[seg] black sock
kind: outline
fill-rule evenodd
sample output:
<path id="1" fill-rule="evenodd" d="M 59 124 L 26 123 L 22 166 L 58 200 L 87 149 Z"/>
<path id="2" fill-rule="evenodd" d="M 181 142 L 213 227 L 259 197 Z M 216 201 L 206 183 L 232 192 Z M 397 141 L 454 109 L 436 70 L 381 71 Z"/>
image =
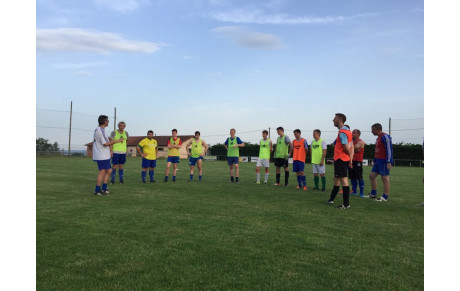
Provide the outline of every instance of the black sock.
<path id="1" fill-rule="evenodd" d="M 276 183 L 279 184 L 280 182 L 280 173 L 277 173 L 276 176 Z"/>
<path id="2" fill-rule="evenodd" d="M 289 171 L 285 171 L 285 185 L 288 185 L 289 175 Z"/>
<path id="3" fill-rule="evenodd" d="M 344 186 L 342 187 L 343 191 L 343 203 L 345 206 L 349 206 L 349 196 L 350 190 L 349 186 Z"/>
<path id="4" fill-rule="evenodd" d="M 334 201 L 335 198 L 338 192 L 339 192 L 340 186 L 334 186 L 331 192 L 330 198 L 329 201 Z"/>
<path id="5" fill-rule="evenodd" d="M 234 177 L 232 175 L 230 179 L 231 179 L 231 183 L 232 182 L 234 181 Z"/>
<path id="6" fill-rule="evenodd" d="M 236 182 L 239 182 L 239 177 L 236 177 Z"/>

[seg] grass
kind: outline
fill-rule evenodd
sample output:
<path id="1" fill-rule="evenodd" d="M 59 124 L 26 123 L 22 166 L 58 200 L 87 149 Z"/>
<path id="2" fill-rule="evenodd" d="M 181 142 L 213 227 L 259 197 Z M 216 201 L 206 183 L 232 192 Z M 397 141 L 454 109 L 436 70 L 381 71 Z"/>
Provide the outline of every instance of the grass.
<path id="1" fill-rule="evenodd" d="M 189 166 L 185 160 L 180 162 L 177 182 L 163 183 L 165 160 L 158 160 L 155 175 L 156 183 L 141 184 L 140 159 L 130 158 L 125 167 L 125 184 L 108 185 L 113 194 L 103 197 L 93 196 L 97 167 L 90 159 L 40 158 L 36 160 L 37 175 L 36 248 L 37 290 L 220 290 L 224 289 L 245 290 L 263 289 L 280 290 L 330 289 L 343 290 L 369 290 L 376 289 L 423 290 L 424 286 L 424 209 L 415 205 L 423 201 L 423 168 L 394 167 L 390 177 L 392 188 L 389 201 L 385 203 L 351 196 L 351 209 L 339 210 L 326 204 L 331 189 L 333 168 L 327 165 L 328 192 L 311 191 L 303 192 L 295 189 L 296 180 L 292 172 L 288 188 L 273 186 L 275 168 L 271 166 L 270 185 L 255 185 L 255 163 L 241 163 L 240 184 L 230 184 L 226 162 L 204 162 L 204 182 L 187 183 Z M 307 185 L 312 188 L 311 165 L 306 165 Z M 334 205 L 343 202 L 339 194 Z M 371 167 L 365 167 L 364 174 L 368 175 Z M 371 189 L 366 179 L 366 193 Z M 379 194 L 382 186 L 379 180 Z"/>

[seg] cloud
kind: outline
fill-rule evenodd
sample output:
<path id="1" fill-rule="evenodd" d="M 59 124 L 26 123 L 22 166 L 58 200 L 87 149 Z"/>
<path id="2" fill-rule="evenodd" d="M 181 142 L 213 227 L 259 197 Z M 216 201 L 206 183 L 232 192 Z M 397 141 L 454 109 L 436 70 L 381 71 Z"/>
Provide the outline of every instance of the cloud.
<path id="1" fill-rule="evenodd" d="M 59 28 L 57 29 L 37 29 L 36 38 L 37 48 L 46 51 L 74 51 L 91 52 L 105 54 L 115 51 L 120 51 L 142 53 L 153 53 L 159 50 L 165 44 L 161 44 L 150 42 L 126 40 L 122 35 L 111 33 L 75 28 Z"/>
<path id="2" fill-rule="evenodd" d="M 78 69 L 85 68 L 89 67 L 100 66 L 105 64 L 105 62 L 91 62 L 89 63 L 61 63 L 54 65 L 56 68 L 65 69 Z"/>
<path id="3" fill-rule="evenodd" d="M 239 45 L 247 48 L 256 49 L 278 49 L 286 47 L 282 42 L 278 36 L 271 34 L 263 33 L 251 30 L 245 27 L 233 26 L 227 26 L 223 27 L 218 27 L 211 30 L 214 33 L 229 39 L 235 43 Z"/>
<path id="4" fill-rule="evenodd" d="M 363 17 L 377 15 L 372 13 L 353 15 L 355 16 L 337 16 L 315 17 L 310 17 L 306 16 L 300 17 L 295 17 L 284 14 L 278 14 L 268 15 L 258 9 L 250 11 L 244 10 L 236 10 L 229 12 L 212 13 L 211 17 L 222 22 L 229 22 L 243 24 L 286 24 L 290 25 L 299 24 L 323 24 L 340 22 L 353 19 L 359 17 Z"/>
<path id="5" fill-rule="evenodd" d="M 93 2 L 97 5 L 101 7 L 107 8 L 123 13 L 129 13 L 138 10 L 141 6 L 150 4 L 150 2 L 145 0 L 93 0 Z"/>

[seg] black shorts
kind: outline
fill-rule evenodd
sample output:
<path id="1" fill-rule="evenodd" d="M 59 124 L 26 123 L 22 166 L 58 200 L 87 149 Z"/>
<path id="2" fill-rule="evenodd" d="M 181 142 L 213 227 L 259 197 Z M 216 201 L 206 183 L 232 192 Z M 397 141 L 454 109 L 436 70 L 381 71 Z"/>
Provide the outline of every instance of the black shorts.
<path id="1" fill-rule="evenodd" d="M 353 162 L 353 168 L 349 168 L 348 171 L 348 177 L 353 180 L 363 180 L 363 166 L 362 162 L 354 161 Z"/>
<path id="2" fill-rule="evenodd" d="M 334 177 L 337 178 L 344 178 L 348 176 L 348 162 L 346 162 L 340 159 L 334 161 Z"/>
<path id="3" fill-rule="evenodd" d="M 288 167 L 289 161 L 288 159 L 280 158 L 275 158 L 274 163 L 275 166 L 278 167 Z"/>

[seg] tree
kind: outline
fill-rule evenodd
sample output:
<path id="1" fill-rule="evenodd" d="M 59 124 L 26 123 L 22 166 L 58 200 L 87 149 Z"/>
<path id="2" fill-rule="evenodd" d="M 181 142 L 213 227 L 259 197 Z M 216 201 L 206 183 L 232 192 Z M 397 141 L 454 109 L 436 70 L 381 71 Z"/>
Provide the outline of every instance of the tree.
<path id="1" fill-rule="evenodd" d="M 60 151 L 59 146 L 57 142 L 52 143 L 54 144 L 49 143 L 47 139 L 42 138 L 38 138 L 37 140 L 36 138 L 36 151 L 39 152 L 55 152 Z"/>

